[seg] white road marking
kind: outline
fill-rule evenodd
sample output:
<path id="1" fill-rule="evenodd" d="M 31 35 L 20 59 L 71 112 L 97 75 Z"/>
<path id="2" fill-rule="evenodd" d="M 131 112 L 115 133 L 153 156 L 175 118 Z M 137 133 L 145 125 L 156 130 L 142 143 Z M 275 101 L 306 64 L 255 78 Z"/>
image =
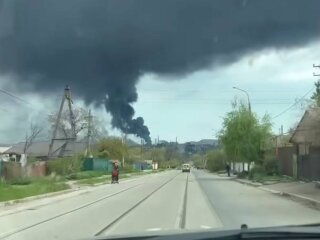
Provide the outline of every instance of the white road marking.
<path id="1" fill-rule="evenodd" d="M 211 226 L 201 225 L 201 227 L 199 228 L 204 229 L 211 229 L 212 227 Z"/>
<path id="2" fill-rule="evenodd" d="M 147 229 L 146 231 L 161 231 L 161 228 L 149 228 L 151 229 Z"/>

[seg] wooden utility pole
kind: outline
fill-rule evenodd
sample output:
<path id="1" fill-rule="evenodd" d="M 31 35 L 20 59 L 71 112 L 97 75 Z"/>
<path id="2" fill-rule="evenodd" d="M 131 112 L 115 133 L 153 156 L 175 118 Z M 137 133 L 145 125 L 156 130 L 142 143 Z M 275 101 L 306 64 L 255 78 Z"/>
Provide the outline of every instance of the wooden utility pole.
<path id="1" fill-rule="evenodd" d="M 63 95 L 59 110 L 55 124 L 53 132 L 53 134 L 49 148 L 48 156 L 49 158 L 52 157 L 53 151 L 52 153 L 55 140 L 65 140 L 66 142 L 67 143 L 72 142 L 74 146 L 74 144 L 76 137 L 75 126 L 74 117 L 72 109 L 73 100 L 72 102 L 70 87 L 67 85 L 64 90 L 64 95 Z M 59 124 L 61 120 L 61 116 L 65 102 L 66 100 L 68 104 L 70 122 L 71 128 L 71 137 L 61 138 L 57 139 L 57 133 Z"/>
<path id="2" fill-rule="evenodd" d="M 93 118 L 91 114 L 91 110 L 90 109 L 88 114 L 87 121 L 87 143 L 86 156 L 88 157 L 92 157 L 91 146 L 92 130 L 92 118 Z"/>

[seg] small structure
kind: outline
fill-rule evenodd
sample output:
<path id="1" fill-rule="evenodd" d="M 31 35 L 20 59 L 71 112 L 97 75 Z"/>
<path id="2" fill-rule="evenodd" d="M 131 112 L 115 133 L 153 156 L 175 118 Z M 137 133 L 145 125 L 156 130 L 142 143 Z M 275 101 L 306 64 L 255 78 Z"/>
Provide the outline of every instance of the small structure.
<path id="1" fill-rule="evenodd" d="M 312 108 L 306 111 L 305 112 L 294 132 L 290 138 L 290 142 L 294 144 L 294 153 L 292 159 L 293 163 L 293 167 L 296 172 L 294 175 L 301 179 L 314 180 L 320 179 L 320 108 Z"/>
<path id="2" fill-rule="evenodd" d="M 10 160 L 10 157 L 8 153 L 4 153 L 12 147 L 10 146 L 0 146 L 0 161 L 4 161 L 6 162 Z"/>
<path id="3" fill-rule="evenodd" d="M 147 162 L 148 160 L 144 161 L 138 161 L 133 163 L 133 169 L 141 171 L 146 170 L 151 170 L 152 168 L 152 161 L 151 159 L 151 164 Z"/>

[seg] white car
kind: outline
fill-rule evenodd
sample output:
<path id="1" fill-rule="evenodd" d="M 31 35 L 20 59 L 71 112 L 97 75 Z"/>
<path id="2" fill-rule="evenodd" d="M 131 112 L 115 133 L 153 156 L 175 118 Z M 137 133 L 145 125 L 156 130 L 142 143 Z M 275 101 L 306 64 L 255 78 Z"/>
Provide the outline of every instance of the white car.
<path id="1" fill-rule="evenodd" d="M 182 167 L 182 172 L 190 172 L 191 167 L 190 164 L 183 164 Z"/>

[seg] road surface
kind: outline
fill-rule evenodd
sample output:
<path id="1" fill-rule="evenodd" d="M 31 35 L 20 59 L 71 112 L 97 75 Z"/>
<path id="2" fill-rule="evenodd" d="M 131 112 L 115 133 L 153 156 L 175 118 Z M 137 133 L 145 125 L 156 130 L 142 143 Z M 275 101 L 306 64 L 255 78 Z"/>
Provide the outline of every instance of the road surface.
<path id="1" fill-rule="evenodd" d="M 192 170 L 190 174 L 175 170 L 148 175 L 118 184 L 100 186 L 89 192 L 51 202 L 13 213 L 7 214 L 3 211 L 0 215 L 0 239 L 83 239 L 94 236 L 103 236 L 149 232 L 153 233 L 169 230 L 195 230 L 240 228 L 241 224 L 245 223 L 250 227 L 259 227 L 320 222 L 320 215 L 319 211 L 307 207 L 299 203 L 250 186 L 243 185 L 228 178 L 223 178 L 198 170 Z"/>

